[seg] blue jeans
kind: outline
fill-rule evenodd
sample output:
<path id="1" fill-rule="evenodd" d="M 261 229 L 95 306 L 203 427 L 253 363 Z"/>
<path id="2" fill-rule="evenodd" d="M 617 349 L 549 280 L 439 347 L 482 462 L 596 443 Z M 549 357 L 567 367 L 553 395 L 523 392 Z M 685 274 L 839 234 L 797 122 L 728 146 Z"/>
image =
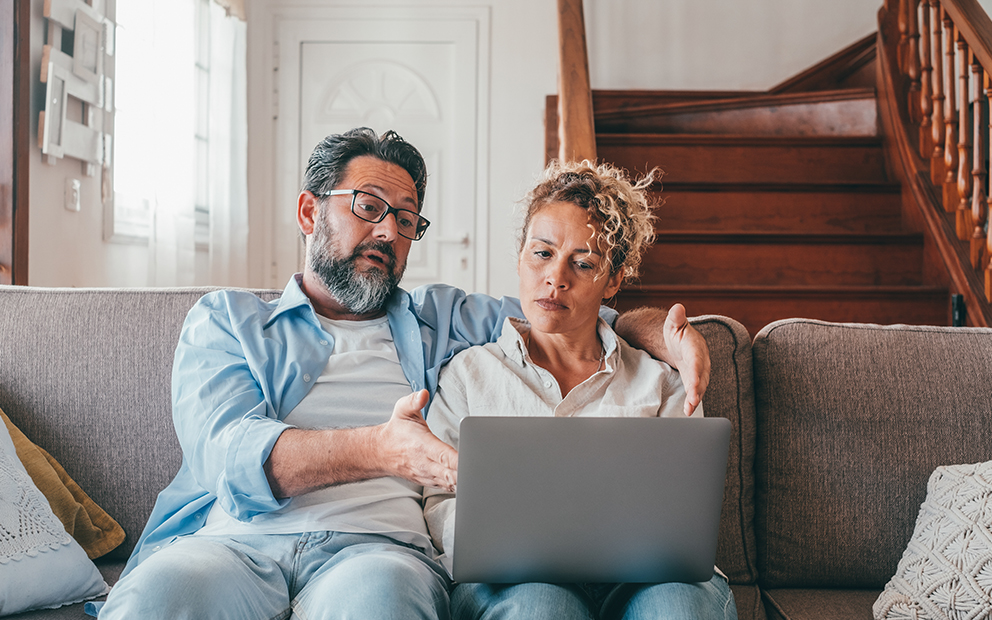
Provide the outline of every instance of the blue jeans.
<path id="1" fill-rule="evenodd" d="M 449 618 L 448 590 L 450 583 L 445 570 L 421 551 L 382 536 L 328 532 L 312 532 L 307 534 L 243 536 L 239 537 L 191 536 L 182 538 L 152 555 L 114 586 L 99 616 L 100 620 L 143 618 L 233 620 L 269 620 L 290 618 L 308 620 L 339 618 L 398 620 Z"/>
<path id="2" fill-rule="evenodd" d="M 652 584 L 561 584 L 531 583 L 504 585 L 465 583 L 456 585 L 451 595 L 452 617 L 456 620 L 499 620 L 515 618 L 540 618 L 544 620 L 736 620 L 737 614 L 733 596 L 726 580 L 717 574 L 708 582 L 690 584 L 680 583 Z"/>

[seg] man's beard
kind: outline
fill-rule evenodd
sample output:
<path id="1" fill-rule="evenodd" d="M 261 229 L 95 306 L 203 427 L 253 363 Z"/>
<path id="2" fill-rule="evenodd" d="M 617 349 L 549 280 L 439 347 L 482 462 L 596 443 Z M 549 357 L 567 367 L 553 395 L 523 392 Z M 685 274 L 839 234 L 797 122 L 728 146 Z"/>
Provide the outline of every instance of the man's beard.
<path id="1" fill-rule="evenodd" d="M 395 270 L 396 256 L 392 245 L 382 241 L 373 241 L 359 244 L 349 256 L 342 258 L 337 243 L 324 218 L 320 217 L 317 221 L 312 242 L 309 247 L 307 260 L 310 268 L 318 277 L 338 303 L 351 313 L 357 315 L 377 313 L 381 311 L 389 297 L 397 287 L 405 270 L 406 264 Z M 378 267 L 371 267 L 362 272 L 357 268 L 356 261 L 366 250 L 374 250 L 386 257 L 388 263 Z"/>

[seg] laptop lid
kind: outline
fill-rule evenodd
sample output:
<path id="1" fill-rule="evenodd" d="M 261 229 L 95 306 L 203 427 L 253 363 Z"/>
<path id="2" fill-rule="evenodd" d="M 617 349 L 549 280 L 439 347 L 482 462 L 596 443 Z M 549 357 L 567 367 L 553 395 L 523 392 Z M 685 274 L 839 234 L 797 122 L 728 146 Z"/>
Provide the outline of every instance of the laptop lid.
<path id="1" fill-rule="evenodd" d="M 708 581 L 713 576 L 731 426 L 725 418 L 566 418 L 469 416 L 460 422 L 459 465 L 452 577 L 459 582 L 515 583 L 528 582 L 637 582 L 648 583 Z"/>

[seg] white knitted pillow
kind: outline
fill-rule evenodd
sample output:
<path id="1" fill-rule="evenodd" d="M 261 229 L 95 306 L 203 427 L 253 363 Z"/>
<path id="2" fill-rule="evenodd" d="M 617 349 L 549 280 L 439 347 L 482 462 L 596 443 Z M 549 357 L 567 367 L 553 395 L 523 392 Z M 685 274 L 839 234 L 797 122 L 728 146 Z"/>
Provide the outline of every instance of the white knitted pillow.
<path id="1" fill-rule="evenodd" d="M 17 456 L 15 447 L 5 425 L 0 420 L 0 616 L 38 608 L 55 608 L 105 594 L 109 589 L 99 571 L 79 544 L 67 533 L 63 525 L 55 516 L 47 500 L 34 484 Z"/>
<path id="2" fill-rule="evenodd" d="M 921 507 L 914 533 L 893 577 L 873 606 L 875 620 L 903 620 L 987 618 L 992 606 L 992 462 L 938 467 L 930 477 L 927 497 Z"/>

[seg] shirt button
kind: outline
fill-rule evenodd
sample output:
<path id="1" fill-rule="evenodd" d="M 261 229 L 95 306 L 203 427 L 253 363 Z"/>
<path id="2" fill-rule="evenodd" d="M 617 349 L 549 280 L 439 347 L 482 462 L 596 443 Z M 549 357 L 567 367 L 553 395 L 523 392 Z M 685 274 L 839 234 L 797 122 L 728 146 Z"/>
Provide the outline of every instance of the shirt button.
<path id="1" fill-rule="evenodd" d="M 198 520 L 202 518 L 202 516 L 200 513 L 196 513 L 194 516 L 194 519 Z"/>
<path id="2" fill-rule="evenodd" d="M 327 340 L 320 340 L 319 343 L 320 345 L 325 346 L 329 344 Z"/>
<path id="3" fill-rule="evenodd" d="M 544 387 L 546 388 L 550 388 L 551 386 L 551 382 L 549 381 L 545 381 L 544 383 Z"/>
<path id="4" fill-rule="evenodd" d="M 161 549 L 161 546 L 155 546 L 153 549 L 153 551 L 157 551 Z"/>
<path id="5" fill-rule="evenodd" d="M 311 375 L 307 374 L 304 374 L 303 377 L 304 382 L 310 382 L 311 380 Z"/>

